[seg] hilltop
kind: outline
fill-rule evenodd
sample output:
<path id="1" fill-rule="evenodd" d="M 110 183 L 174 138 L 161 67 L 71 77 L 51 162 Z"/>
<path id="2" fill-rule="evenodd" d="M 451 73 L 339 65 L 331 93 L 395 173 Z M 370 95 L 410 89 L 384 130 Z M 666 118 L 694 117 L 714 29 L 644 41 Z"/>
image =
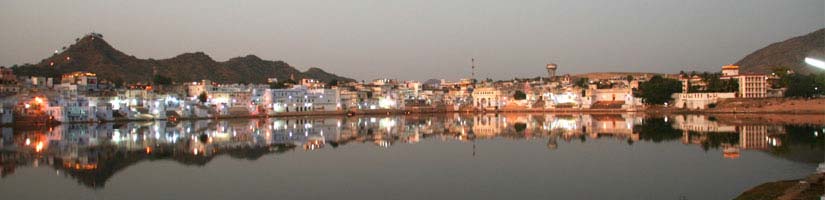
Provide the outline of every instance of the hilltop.
<path id="1" fill-rule="evenodd" d="M 786 67 L 793 70 L 798 73 L 807 74 L 819 72 L 823 72 L 823 70 L 812 67 L 804 63 L 804 57 L 815 57 L 821 59 L 825 59 L 825 28 L 823 28 L 808 34 L 791 38 L 784 41 L 771 44 L 748 55 L 736 63 L 743 72 L 770 73 L 772 68 L 777 67 Z"/>
<path id="2" fill-rule="evenodd" d="M 268 78 L 277 78 L 283 80 L 293 77 L 297 79 L 304 78 L 311 78 L 327 82 L 334 80 L 342 82 L 349 82 L 355 80 L 329 73 L 317 68 L 311 68 L 303 73 L 285 62 L 265 60 L 253 55 L 232 58 L 226 61 L 220 62 L 214 60 L 204 52 L 184 53 L 171 58 L 157 60 L 153 59 L 141 59 L 124 53 L 111 46 L 103 39 L 102 35 L 93 33 L 80 38 L 73 44 L 64 50 L 49 57 L 36 64 L 17 67 L 13 70 L 17 75 L 57 77 L 61 74 L 76 71 L 87 71 L 95 73 L 101 78 L 115 82 L 135 83 L 140 82 L 146 83 L 151 82 L 153 71 L 160 75 L 168 77 L 177 82 L 187 82 L 207 79 L 223 83 L 265 83 Z"/>

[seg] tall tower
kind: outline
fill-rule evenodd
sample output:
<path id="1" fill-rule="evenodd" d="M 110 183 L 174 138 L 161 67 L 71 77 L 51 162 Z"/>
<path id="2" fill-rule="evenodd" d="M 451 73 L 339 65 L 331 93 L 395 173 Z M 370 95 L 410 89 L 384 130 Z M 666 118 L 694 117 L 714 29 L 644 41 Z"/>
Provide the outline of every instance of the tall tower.
<path id="1" fill-rule="evenodd" d="M 556 64 L 552 63 L 548 64 L 547 63 L 546 67 L 548 74 L 549 77 L 552 81 L 556 75 L 556 71 L 558 67 Z"/>

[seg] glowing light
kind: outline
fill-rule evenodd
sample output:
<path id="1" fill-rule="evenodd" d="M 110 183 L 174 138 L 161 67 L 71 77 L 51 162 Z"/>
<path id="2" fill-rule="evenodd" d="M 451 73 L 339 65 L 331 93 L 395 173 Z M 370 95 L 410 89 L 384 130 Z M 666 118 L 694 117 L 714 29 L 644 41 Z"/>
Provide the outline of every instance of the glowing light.
<path id="1" fill-rule="evenodd" d="M 26 138 L 25 143 L 26 146 L 29 146 L 31 143 L 30 139 L 28 138 Z"/>
<path id="2" fill-rule="evenodd" d="M 35 148 L 36 153 L 37 152 L 41 152 L 43 150 L 44 144 L 41 140 L 40 142 L 38 142 Z"/>
<path id="3" fill-rule="evenodd" d="M 806 57 L 804 61 L 809 65 L 822 69 L 825 69 L 825 61 L 820 60 L 812 58 Z"/>
<path id="4" fill-rule="evenodd" d="M 393 108 L 396 104 L 396 103 L 393 99 L 385 97 L 381 98 L 380 98 L 378 103 L 380 108 L 386 109 L 391 108 Z"/>

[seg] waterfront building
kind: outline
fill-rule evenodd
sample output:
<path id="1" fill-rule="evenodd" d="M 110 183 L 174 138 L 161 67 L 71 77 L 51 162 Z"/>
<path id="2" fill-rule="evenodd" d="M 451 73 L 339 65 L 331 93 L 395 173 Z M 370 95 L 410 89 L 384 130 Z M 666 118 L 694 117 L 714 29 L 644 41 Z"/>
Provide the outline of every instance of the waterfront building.
<path id="1" fill-rule="evenodd" d="M 325 83 L 314 79 L 304 78 L 303 80 L 302 78 L 300 84 L 306 87 L 306 88 L 313 89 L 319 88 L 323 88 L 327 85 Z"/>
<path id="2" fill-rule="evenodd" d="M 21 83 L 21 85 L 22 83 L 24 88 L 35 88 L 42 89 L 53 88 L 54 84 L 54 78 L 50 77 L 41 77 L 31 76 L 33 77 L 28 77 L 22 78 Z"/>
<path id="3" fill-rule="evenodd" d="M 95 73 L 87 72 L 83 72 L 80 71 L 64 74 L 61 77 L 61 85 L 77 85 L 77 91 L 84 91 L 82 92 L 91 91 L 97 91 L 101 90 L 100 83 Z"/>
<path id="4" fill-rule="evenodd" d="M 744 75 L 739 75 L 737 78 L 739 82 L 739 93 L 741 98 L 763 98 L 767 97 L 767 90 L 769 87 L 767 83 L 768 76 L 759 74 L 746 74 Z"/>
<path id="5" fill-rule="evenodd" d="M 732 92 L 727 93 L 675 93 L 672 95 L 674 100 L 674 106 L 678 108 L 691 109 L 708 109 L 710 104 L 715 104 L 721 99 L 732 98 L 736 98 L 736 93 Z"/>
<path id="6" fill-rule="evenodd" d="M 729 65 L 722 67 L 722 75 L 720 78 L 724 80 L 735 79 L 737 80 L 739 85 L 738 94 L 738 98 L 763 98 L 768 97 L 768 90 L 770 86 L 767 81 L 772 77 L 770 75 L 760 74 L 744 74 L 739 72 L 739 66 Z"/>
<path id="7" fill-rule="evenodd" d="M 12 69 L 4 67 L 0 67 L 0 97 L 18 93 L 20 89 L 20 87 L 18 84 L 17 78 L 14 74 Z"/>
<path id="8" fill-rule="evenodd" d="M 633 88 L 629 87 L 633 84 L 628 84 L 628 81 L 617 81 L 615 82 L 611 82 L 613 86 L 609 88 L 598 88 L 597 84 L 591 83 L 585 92 L 585 96 L 582 99 L 583 108 L 604 109 L 630 109 L 642 105 L 641 99 L 633 96 Z"/>
<path id="9" fill-rule="evenodd" d="M 489 87 L 485 87 L 481 88 L 477 88 L 473 90 L 472 95 L 473 101 L 476 109 L 485 110 L 497 110 L 506 104 L 507 97 L 502 95 L 501 91 L 495 88 Z"/>
<path id="10" fill-rule="evenodd" d="M 264 96 L 264 101 L 271 113 L 290 112 L 332 111 L 336 111 L 341 109 L 340 96 L 337 89 L 309 89 L 301 84 L 288 89 L 269 89 Z"/>
<path id="11" fill-rule="evenodd" d="M 207 93 L 210 91 L 212 91 L 216 84 L 208 80 L 203 80 L 199 82 L 197 82 L 185 83 L 186 88 L 187 92 L 187 96 L 190 97 L 196 98 L 198 96 L 203 93 Z"/>
<path id="12" fill-rule="evenodd" d="M 680 76 L 678 80 L 682 82 L 682 91 L 686 93 L 692 90 L 692 89 L 701 90 L 703 91 L 707 89 L 707 81 L 706 81 L 701 77 L 697 75 L 689 75 L 685 74 Z"/>
<path id="13" fill-rule="evenodd" d="M 565 92 L 552 93 L 548 92 L 543 95 L 543 99 L 545 100 L 545 108 L 555 109 L 556 108 L 578 108 L 582 105 L 582 101 L 581 97 L 580 92 L 573 92 L 573 90 L 563 91 Z"/>

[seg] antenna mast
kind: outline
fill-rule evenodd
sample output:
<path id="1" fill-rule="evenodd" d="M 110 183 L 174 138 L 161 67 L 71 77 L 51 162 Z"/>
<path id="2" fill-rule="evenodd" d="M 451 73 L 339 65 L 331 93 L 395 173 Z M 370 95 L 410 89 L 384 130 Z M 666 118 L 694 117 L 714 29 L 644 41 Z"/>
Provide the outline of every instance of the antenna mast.
<path id="1" fill-rule="evenodd" d="M 471 78 L 474 79 L 475 79 L 475 63 L 474 58 L 471 58 Z"/>

